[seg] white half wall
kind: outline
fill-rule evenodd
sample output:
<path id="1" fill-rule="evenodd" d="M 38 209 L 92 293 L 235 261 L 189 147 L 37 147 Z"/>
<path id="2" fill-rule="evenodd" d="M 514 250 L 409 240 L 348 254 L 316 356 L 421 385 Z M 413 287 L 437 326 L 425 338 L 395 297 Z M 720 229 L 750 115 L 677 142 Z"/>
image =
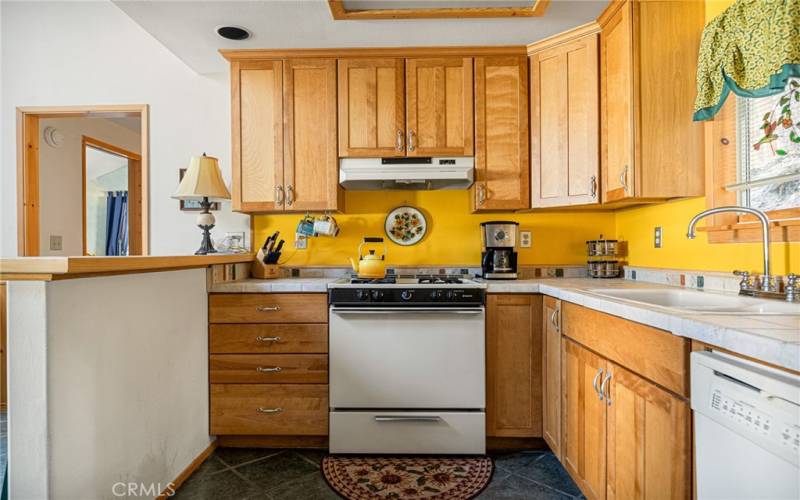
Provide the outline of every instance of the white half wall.
<path id="1" fill-rule="evenodd" d="M 16 176 L 16 107 L 113 104 L 150 104 L 150 253 L 154 255 L 192 254 L 200 244 L 201 232 L 195 225 L 196 213 L 180 211 L 175 200 L 169 198 L 178 185 L 178 169 L 187 165 L 190 157 L 204 152 L 219 158 L 226 182 L 230 183 L 230 94 L 228 73 L 199 76 L 119 9 L 108 1 L 91 2 L 0 2 L 0 176 L 0 256 L 17 255 Z M 215 239 L 220 241 L 226 231 L 244 231 L 249 239 L 249 216 L 231 213 L 230 203 L 223 203 L 221 211 L 216 213 L 217 225 L 212 232 Z"/>
<path id="2" fill-rule="evenodd" d="M 206 269 L 188 270 L 30 283 L 9 282 L 9 451 L 11 499 L 33 499 L 85 500 L 115 498 L 112 489 L 117 482 L 158 486 L 156 494 L 166 488 L 210 443 L 208 418 L 207 315 Z"/>

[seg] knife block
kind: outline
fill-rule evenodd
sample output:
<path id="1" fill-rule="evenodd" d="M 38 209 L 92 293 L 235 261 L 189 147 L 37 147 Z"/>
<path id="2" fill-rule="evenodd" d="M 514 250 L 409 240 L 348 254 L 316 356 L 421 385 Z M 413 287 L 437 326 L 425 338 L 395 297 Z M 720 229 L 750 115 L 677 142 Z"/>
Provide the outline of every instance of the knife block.
<path id="1" fill-rule="evenodd" d="M 261 249 L 256 256 L 251 266 L 251 276 L 260 279 L 274 279 L 280 277 L 280 267 L 276 264 L 264 264 L 263 261 L 264 255 Z"/>

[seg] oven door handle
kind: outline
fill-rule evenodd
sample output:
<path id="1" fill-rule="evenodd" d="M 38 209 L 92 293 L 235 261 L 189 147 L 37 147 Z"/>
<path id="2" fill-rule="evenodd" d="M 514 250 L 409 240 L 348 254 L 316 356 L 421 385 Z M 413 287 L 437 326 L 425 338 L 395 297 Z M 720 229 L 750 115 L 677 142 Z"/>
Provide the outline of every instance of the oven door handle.
<path id="1" fill-rule="evenodd" d="M 335 314 L 343 315 L 345 314 L 349 315 L 353 314 L 358 315 L 382 315 L 402 313 L 440 313 L 463 314 L 484 314 L 484 308 L 411 308 L 404 307 L 390 308 L 354 308 L 334 307 L 329 310 Z"/>
<path id="2" fill-rule="evenodd" d="M 374 420 L 378 422 L 438 422 L 442 421 L 442 418 L 438 416 L 403 416 L 391 415 L 383 416 L 379 415 L 374 417 Z"/>

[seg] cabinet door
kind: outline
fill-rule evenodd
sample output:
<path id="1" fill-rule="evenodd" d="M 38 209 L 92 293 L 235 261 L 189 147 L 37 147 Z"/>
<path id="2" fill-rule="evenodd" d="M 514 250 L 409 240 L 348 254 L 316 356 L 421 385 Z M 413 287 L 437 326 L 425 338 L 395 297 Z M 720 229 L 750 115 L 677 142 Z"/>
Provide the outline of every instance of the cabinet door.
<path id="1" fill-rule="evenodd" d="M 608 424 L 608 499 L 687 499 L 690 495 L 691 470 L 690 443 L 690 411 L 688 403 L 635 374 L 609 362 L 610 381 L 607 386 Z"/>
<path id="2" fill-rule="evenodd" d="M 611 202 L 635 196 L 634 129 L 633 101 L 634 97 L 631 3 L 626 1 L 608 20 L 601 28 L 601 135 L 604 202 Z"/>
<path id="3" fill-rule="evenodd" d="M 336 210 L 341 208 L 339 203 L 338 164 L 336 137 L 336 61 L 332 59 L 291 59 L 285 61 L 284 83 L 285 133 L 285 170 L 286 210 L 304 211 L 309 210 Z"/>
<path id="4" fill-rule="evenodd" d="M 388 157 L 405 155 L 405 116 L 404 59 L 385 58 L 383 59 L 338 59 L 339 145 L 339 157 Z"/>
<path id="5" fill-rule="evenodd" d="M 507 437 L 541 437 L 541 428 L 542 370 L 541 365 L 542 355 L 541 350 L 542 300 L 540 295 L 493 295 L 487 297 L 487 435 Z"/>
<path id="6" fill-rule="evenodd" d="M 283 210 L 281 191 L 283 187 L 283 114 L 282 91 L 282 61 L 265 61 L 243 62 L 233 61 L 232 66 L 232 200 L 233 210 L 247 212 L 278 211 Z"/>
<path id="7" fill-rule="evenodd" d="M 473 58 L 450 57 L 448 58 L 406 59 L 407 111 L 407 142 L 406 147 L 408 156 L 473 156 Z"/>
<path id="8" fill-rule="evenodd" d="M 599 203 L 599 119 L 598 34 L 591 34 L 575 41 L 536 53 L 530 57 L 531 89 L 531 123 L 532 207 L 549 207 Z"/>
<path id="9" fill-rule="evenodd" d="M 473 189 L 473 210 L 511 210 L 529 208 L 530 203 L 529 178 L 527 61 L 525 57 L 476 57 L 476 95 L 475 99 L 476 121 L 476 177 Z"/>
<path id="10" fill-rule="evenodd" d="M 562 402 L 561 379 L 561 364 L 560 301 L 546 295 L 543 300 L 543 338 L 542 342 L 543 360 L 543 437 L 555 455 L 561 460 L 561 406 Z"/>
<path id="11" fill-rule="evenodd" d="M 606 405 L 595 388 L 599 388 L 606 364 L 605 360 L 568 339 L 563 338 L 563 353 L 562 360 L 564 400 L 562 410 L 562 463 L 588 499 L 605 499 L 606 481 Z"/>

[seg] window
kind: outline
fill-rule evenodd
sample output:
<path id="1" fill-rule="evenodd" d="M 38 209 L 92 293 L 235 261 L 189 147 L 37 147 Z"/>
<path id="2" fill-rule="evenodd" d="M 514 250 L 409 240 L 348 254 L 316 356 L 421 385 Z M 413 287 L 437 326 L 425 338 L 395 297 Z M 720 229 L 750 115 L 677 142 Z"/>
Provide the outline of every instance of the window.
<path id="1" fill-rule="evenodd" d="M 726 190 L 738 193 L 738 203 L 742 205 L 767 211 L 788 209 L 800 207 L 800 79 L 790 79 L 784 91 L 774 96 L 752 99 L 737 97 L 736 135 L 737 139 L 737 183 L 724 186 Z"/>

